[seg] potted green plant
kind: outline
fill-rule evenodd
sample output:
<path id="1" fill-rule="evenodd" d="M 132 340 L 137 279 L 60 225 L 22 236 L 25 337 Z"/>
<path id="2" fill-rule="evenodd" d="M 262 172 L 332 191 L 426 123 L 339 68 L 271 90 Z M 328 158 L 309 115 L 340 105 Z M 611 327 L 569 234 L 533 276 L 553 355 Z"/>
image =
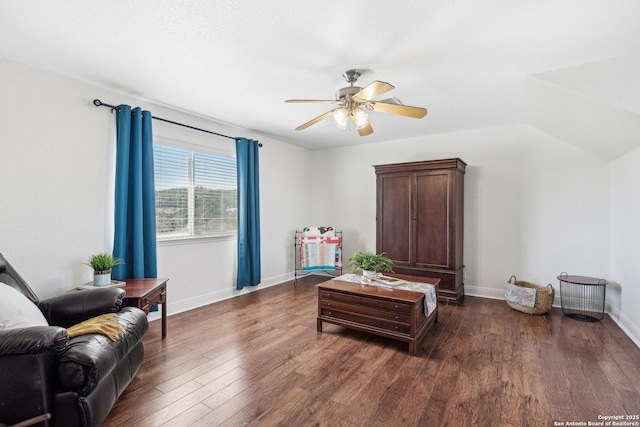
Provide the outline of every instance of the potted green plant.
<path id="1" fill-rule="evenodd" d="M 111 284 L 111 274 L 112 268 L 123 263 L 123 260 L 106 253 L 98 253 L 90 256 L 86 264 L 92 267 L 94 271 L 94 276 L 93 280 L 94 286 L 105 286 Z"/>
<path id="2" fill-rule="evenodd" d="M 364 276 L 371 276 L 381 272 L 393 272 L 393 268 L 394 264 L 392 260 L 386 256 L 384 252 L 380 254 L 375 254 L 374 252 L 366 251 L 360 251 L 355 253 L 353 257 L 349 259 L 350 263 L 349 266 L 353 268 L 353 272 L 362 268 Z"/>

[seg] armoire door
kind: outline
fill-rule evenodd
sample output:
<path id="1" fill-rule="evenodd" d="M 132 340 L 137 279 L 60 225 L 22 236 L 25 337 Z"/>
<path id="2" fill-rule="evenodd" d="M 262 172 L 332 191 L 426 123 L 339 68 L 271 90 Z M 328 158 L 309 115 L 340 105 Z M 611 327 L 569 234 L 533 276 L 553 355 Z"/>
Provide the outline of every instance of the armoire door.
<path id="1" fill-rule="evenodd" d="M 383 252 L 399 266 L 411 264 L 412 253 L 411 202 L 411 174 L 392 174 L 378 177 L 378 192 L 377 227 L 377 252 Z"/>
<path id="2" fill-rule="evenodd" d="M 451 267 L 452 234 L 450 224 L 451 179 L 449 171 L 430 171 L 416 173 L 415 180 L 415 202 L 414 225 L 415 229 L 413 234 L 415 238 L 415 266 L 431 268 L 447 268 Z"/>

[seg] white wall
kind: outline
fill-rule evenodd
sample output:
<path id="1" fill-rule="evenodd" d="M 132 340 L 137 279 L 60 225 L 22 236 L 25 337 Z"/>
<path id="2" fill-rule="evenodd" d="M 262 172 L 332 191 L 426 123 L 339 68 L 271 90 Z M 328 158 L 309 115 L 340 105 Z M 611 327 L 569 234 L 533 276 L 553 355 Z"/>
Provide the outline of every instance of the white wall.
<path id="1" fill-rule="evenodd" d="M 265 286 L 289 279 L 292 271 L 293 235 L 296 226 L 306 223 L 310 213 L 310 179 L 305 171 L 310 167 L 310 151 L 239 129 L 122 95 L 102 88 L 0 59 L 0 179 L 3 194 L 0 212 L 0 250 L 24 277 L 40 298 L 54 295 L 91 280 L 91 268 L 82 264 L 91 253 L 112 250 L 113 206 L 112 200 L 115 141 L 115 117 L 105 108 L 97 108 L 90 103 L 96 97 L 109 104 L 127 103 L 149 109 L 154 115 L 233 136 L 244 136 L 260 140 L 264 145 L 260 152 L 262 236 L 262 282 Z M 174 245 L 161 243 L 158 249 L 158 274 L 169 278 L 169 313 L 235 295 L 236 245 L 234 239 Z M 154 120 L 155 136 L 199 144 L 235 144 L 231 141 Z"/>
<path id="2" fill-rule="evenodd" d="M 107 193 L 111 162 L 111 150 L 107 142 L 113 134 L 109 112 L 90 106 L 91 97 L 106 96 L 105 92 L 76 82 L 0 59 L 0 129 L 0 180 L 3 192 L 0 213 L 0 250 L 41 297 L 57 293 L 90 280 L 92 270 L 82 264 L 90 254 L 110 248 Z"/>
<path id="3" fill-rule="evenodd" d="M 465 288 L 467 294 L 499 298 L 504 298 L 504 285 L 512 273 L 520 279 L 540 284 L 550 283 L 558 288 L 557 274 L 564 272 L 608 278 L 610 253 L 609 167 L 607 163 L 580 149 L 528 127 L 516 125 L 365 145 L 313 152 L 313 222 L 333 225 L 344 230 L 344 255 L 347 260 L 357 249 L 375 250 L 375 209 L 376 197 L 374 165 L 443 158 L 461 157 L 467 164 L 465 180 L 464 260 L 466 273 Z"/>
<path id="4" fill-rule="evenodd" d="M 612 315 L 637 344 L 640 345 L 640 298 L 640 229 L 638 222 L 640 215 L 640 198 L 638 194 L 640 186 L 640 170 L 637 166 L 640 162 L 640 149 L 637 149 L 611 163 L 611 195 L 612 217 L 611 233 L 612 249 L 611 278 L 612 282 L 607 291 L 615 296 L 617 303 L 613 305 L 620 310 L 612 310 Z"/>

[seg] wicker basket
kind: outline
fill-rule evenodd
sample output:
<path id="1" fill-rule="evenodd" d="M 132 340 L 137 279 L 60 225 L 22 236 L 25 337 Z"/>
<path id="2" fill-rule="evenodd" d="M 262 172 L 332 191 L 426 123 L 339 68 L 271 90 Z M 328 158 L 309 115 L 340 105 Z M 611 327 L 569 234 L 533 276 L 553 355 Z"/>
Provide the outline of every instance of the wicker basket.
<path id="1" fill-rule="evenodd" d="M 552 285 L 550 284 L 545 287 L 540 286 L 524 281 L 517 281 L 516 277 L 513 274 L 509 280 L 509 283 L 522 287 L 536 290 L 536 300 L 533 307 L 529 307 L 507 300 L 506 301 L 509 306 L 514 309 L 529 314 L 543 314 L 548 312 L 551 308 L 555 295 L 555 291 Z"/>

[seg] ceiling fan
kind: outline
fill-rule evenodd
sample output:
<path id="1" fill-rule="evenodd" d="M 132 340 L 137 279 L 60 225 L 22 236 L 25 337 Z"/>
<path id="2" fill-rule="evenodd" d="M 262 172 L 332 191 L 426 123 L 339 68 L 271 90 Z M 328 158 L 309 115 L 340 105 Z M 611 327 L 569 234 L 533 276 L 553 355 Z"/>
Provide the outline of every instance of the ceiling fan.
<path id="1" fill-rule="evenodd" d="M 403 105 L 396 97 L 377 101 L 372 99 L 393 89 L 393 85 L 380 81 L 375 81 L 364 88 L 353 85 L 362 74 L 358 69 L 351 69 L 344 72 L 343 76 L 350 86 L 339 89 L 334 100 L 314 100 L 294 99 L 286 100 L 287 103 L 324 103 L 337 104 L 338 108 L 329 111 L 296 128 L 295 130 L 302 130 L 329 117 L 333 116 L 337 126 L 342 129 L 346 129 L 350 121 L 354 124 L 360 136 L 365 136 L 374 132 L 369 120 L 368 115 L 365 110 L 399 115 L 416 118 L 423 118 L 428 113 L 425 108 Z"/>

